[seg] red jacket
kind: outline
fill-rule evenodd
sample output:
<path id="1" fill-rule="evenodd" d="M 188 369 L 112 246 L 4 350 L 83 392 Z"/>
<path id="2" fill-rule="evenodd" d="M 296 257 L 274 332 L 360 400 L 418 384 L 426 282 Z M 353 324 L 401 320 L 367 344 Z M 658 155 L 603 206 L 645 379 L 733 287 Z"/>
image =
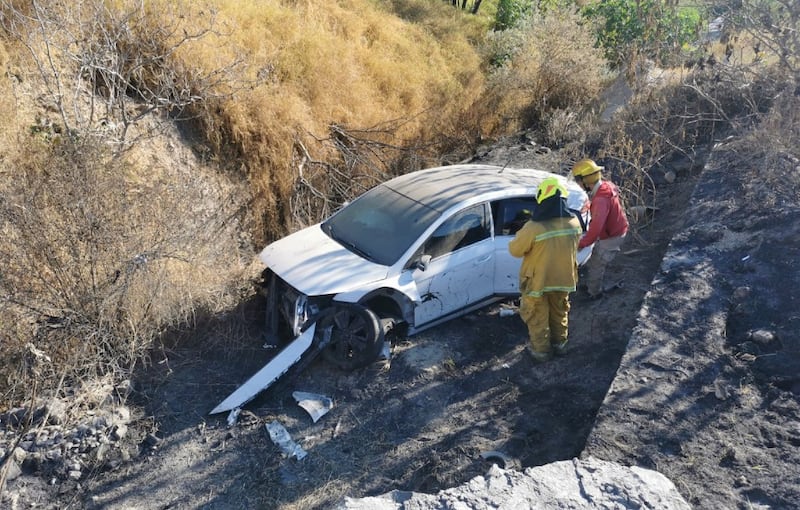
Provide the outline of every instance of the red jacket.
<path id="1" fill-rule="evenodd" d="M 599 240 L 621 236 L 627 233 L 628 221 L 620 202 L 618 189 L 613 183 L 606 181 L 600 181 L 600 185 L 591 196 L 591 202 L 590 206 L 591 218 L 588 230 L 581 239 L 579 243 L 579 250 Z"/>

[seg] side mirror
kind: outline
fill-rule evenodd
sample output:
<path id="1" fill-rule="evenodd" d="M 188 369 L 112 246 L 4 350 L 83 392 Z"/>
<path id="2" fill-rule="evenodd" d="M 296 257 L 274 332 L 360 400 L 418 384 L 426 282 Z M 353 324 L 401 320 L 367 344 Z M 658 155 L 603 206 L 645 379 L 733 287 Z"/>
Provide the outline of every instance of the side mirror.
<path id="1" fill-rule="evenodd" d="M 420 257 L 420 259 L 414 264 L 414 268 L 424 272 L 427 268 L 431 260 L 431 255 L 425 254 Z"/>

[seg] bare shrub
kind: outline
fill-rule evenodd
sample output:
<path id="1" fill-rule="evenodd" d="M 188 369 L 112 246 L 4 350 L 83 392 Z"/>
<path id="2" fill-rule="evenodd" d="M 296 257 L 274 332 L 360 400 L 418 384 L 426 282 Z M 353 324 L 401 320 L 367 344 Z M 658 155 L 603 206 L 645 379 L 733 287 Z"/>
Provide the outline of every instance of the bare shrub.
<path id="1" fill-rule="evenodd" d="M 800 19 L 800 4 L 793 0 L 777 0 L 768 2 L 756 0 L 740 0 L 731 3 L 725 17 L 726 32 L 736 38 L 738 43 L 748 42 L 751 46 L 752 58 L 757 61 L 766 61 L 775 63 L 794 74 L 796 80 L 800 69 L 800 34 L 798 30 L 798 19 Z"/>
<path id="2" fill-rule="evenodd" d="M 354 198 L 383 181 L 400 174 L 435 164 L 438 146 L 424 147 L 412 144 L 394 145 L 400 121 L 364 129 L 335 125 L 330 126 L 330 137 L 315 141 L 329 151 L 326 159 L 316 158 L 300 140 L 296 140 L 296 166 L 298 174 L 291 200 L 291 215 L 293 223 L 288 226 L 298 228 L 320 221 Z"/>
<path id="3" fill-rule="evenodd" d="M 657 184 L 682 176 L 667 175 L 680 160 L 680 167 L 691 171 L 702 168 L 695 163 L 703 161 L 715 143 L 732 135 L 744 135 L 761 123 L 767 114 L 774 110 L 774 99 L 794 90 L 791 79 L 779 69 L 773 68 L 718 65 L 690 73 L 682 79 L 669 82 L 661 86 L 642 87 L 627 106 L 609 123 L 594 127 L 594 133 L 585 140 L 570 144 L 565 153 L 574 160 L 590 155 L 602 160 L 614 180 L 619 183 L 627 208 L 650 207 L 656 203 Z"/>
<path id="4" fill-rule="evenodd" d="M 797 204 L 798 190 L 800 186 L 800 98 L 790 86 L 778 94 L 773 107 L 753 131 L 731 143 L 728 148 L 732 160 L 731 167 L 749 172 L 748 179 L 742 179 L 743 187 L 743 200 L 761 203 L 766 207 L 776 208 L 776 213 L 781 214 L 783 207 L 788 204 Z"/>
<path id="5" fill-rule="evenodd" d="M 554 10 L 534 19 L 520 32 L 512 32 L 506 44 L 508 59 L 495 73 L 488 91 L 478 108 L 483 112 L 496 112 L 486 117 L 485 134 L 489 135 L 527 128 L 540 129 L 545 136 L 553 135 L 556 139 L 545 139 L 543 143 L 559 143 L 566 132 L 576 125 L 567 121 L 576 115 L 581 116 L 601 90 L 610 75 L 601 52 L 594 45 L 593 35 L 588 28 L 582 25 L 580 17 L 575 13 Z"/>
<path id="6" fill-rule="evenodd" d="M 33 2 L 25 5 L 3 0 L 0 4 L 0 25 L 9 40 L 25 49 L 31 65 L 23 83 L 33 80 L 42 84 L 43 95 L 28 88 L 27 93 L 37 93 L 44 107 L 55 113 L 57 118 L 48 120 L 59 124 L 61 136 L 96 136 L 120 152 L 138 140 L 156 134 L 140 128 L 153 124 L 139 122 L 152 114 L 165 113 L 177 118 L 187 115 L 191 107 L 199 103 L 227 97 L 240 87 L 237 73 L 242 64 L 240 59 L 219 54 L 216 65 L 207 69 L 192 64 L 185 56 L 187 51 L 197 51 L 205 41 L 222 35 L 214 10 L 192 8 L 187 11 L 201 14 L 187 17 L 178 3 L 158 2 L 154 5 L 134 1 L 111 3 L 95 0 Z M 131 137 L 132 126 L 140 127 Z"/>
<path id="7" fill-rule="evenodd" d="M 159 167 L 153 173 L 142 172 L 88 140 L 85 144 L 53 143 L 39 136 L 29 141 L 30 149 L 14 161 L 15 175 L 4 174 L 0 188 L 0 230 L 3 234 L 0 255 L 6 263 L 0 277 L 0 323 L 3 327 L 3 363 L 0 386 L 5 402 L 19 400 L 30 386 L 30 375 L 21 368 L 31 345 L 52 360 L 50 372 L 39 374 L 42 387 L 55 388 L 57 381 L 65 377 L 70 383 L 108 373 L 124 373 L 142 358 L 165 329 L 191 324 L 199 310 L 218 310 L 233 306 L 238 290 L 231 282 L 240 281 L 249 261 L 248 252 L 240 252 L 236 244 L 241 213 L 232 197 L 221 195 L 196 175 L 165 172 Z"/>

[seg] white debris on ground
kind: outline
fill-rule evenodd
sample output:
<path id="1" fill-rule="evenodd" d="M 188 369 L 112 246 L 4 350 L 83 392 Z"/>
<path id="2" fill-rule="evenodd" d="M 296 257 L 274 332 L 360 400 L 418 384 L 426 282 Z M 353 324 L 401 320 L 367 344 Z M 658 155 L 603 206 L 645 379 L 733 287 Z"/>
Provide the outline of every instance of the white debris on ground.
<path id="1" fill-rule="evenodd" d="M 292 394 L 299 406 L 308 412 L 314 423 L 316 423 L 319 419 L 330 411 L 333 407 L 333 400 L 326 396 L 314 393 L 299 391 L 294 391 Z"/>
<path id="2" fill-rule="evenodd" d="M 272 441 L 276 444 L 287 457 L 294 457 L 298 460 L 301 460 L 306 457 L 307 453 L 303 448 L 293 441 L 289 433 L 281 423 L 276 420 L 274 420 L 265 426 Z"/>

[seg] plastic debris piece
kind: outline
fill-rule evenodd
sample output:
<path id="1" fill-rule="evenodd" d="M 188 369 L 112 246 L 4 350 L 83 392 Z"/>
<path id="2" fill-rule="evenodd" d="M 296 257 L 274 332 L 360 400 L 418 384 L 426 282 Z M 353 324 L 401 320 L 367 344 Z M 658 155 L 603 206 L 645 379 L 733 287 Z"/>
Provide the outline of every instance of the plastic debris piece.
<path id="1" fill-rule="evenodd" d="M 507 469 L 515 469 L 519 467 L 517 460 L 502 452 L 498 451 L 487 451 L 481 453 L 480 456 L 484 460 L 498 464 L 500 468 Z"/>
<path id="2" fill-rule="evenodd" d="M 227 418 L 227 423 L 229 427 L 231 427 L 235 425 L 238 419 L 238 417 L 242 409 L 238 407 L 231 410 Z"/>
<path id="3" fill-rule="evenodd" d="M 387 340 L 386 342 L 385 340 L 383 346 L 379 355 L 379 358 L 383 360 L 390 360 L 391 358 L 391 342 Z"/>
<path id="4" fill-rule="evenodd" d="M 313 393 L 298 391 L 292 393 L 299 406 L 308 412 L 315 424 L 320 418 L 333 408 L 333 403 L 332 399 L 323 395 Z"/>
<path id="5" fill-rule="evenodd" d="M 301 461 L 308 453 L 292 440 L 290 435 L 281 423 L 275 420 L 265 426 L 266 427 L 271 439 L 281 450 L 289 458 L 294 457 Z"/>

